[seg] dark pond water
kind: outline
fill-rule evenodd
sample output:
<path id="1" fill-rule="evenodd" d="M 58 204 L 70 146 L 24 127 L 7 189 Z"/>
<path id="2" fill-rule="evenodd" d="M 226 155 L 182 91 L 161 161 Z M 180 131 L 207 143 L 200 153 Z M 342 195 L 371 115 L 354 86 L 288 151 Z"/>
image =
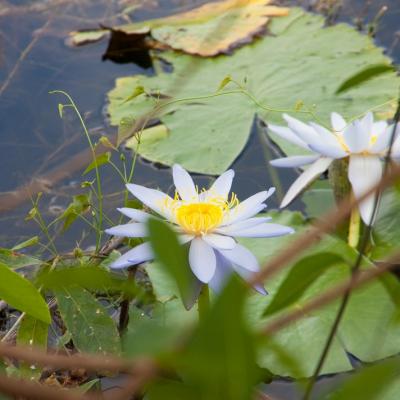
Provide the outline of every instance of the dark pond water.
<path id="1" fill-rule="evenodd" d="M 69 31 L 77 29 L 97 27 L 99 22 L 121 22 L 121 17 L 116 17 L 124 1 L 93 0 L 13 1 L 0 1 L 0 247 L 7 247 L 38 233 L 37 225 L 24 220 L 31 202 L 9 201 L 10 194 L 33 180 L 39 181 L 50 173 L 57 180 L 49 184 L 41 202 L 44 216 L 49 221 L 69 204 L 72 194 L 80 193 L 81 171 L 70 160 L 88 146 L 77 119 L 70 114 L 64 120 L 60 120 L 57 109 L 58 99 L 48 94 L 49 90 L 62 89 L 71 94 L 84 116 L 94 140 L 102 134 L 112 135 L 116 130 L 108 125 L 104 110 L 107 92 L 112 88 L 117 77 L 136 73 L 153 74 L 152 68 L 143 69 L 128 59 L 125 51 L 117 62 L 102 59 L 108 45 L 107 41 L 77 48 L 67 46 L 65 40 Z M 332 1 L 300 0 L 296 1 L 281 1 L 280 4 L 296 4 L 328 15 L 330 19 L 354 23 L 366 29 L 376 18 L 384 5 L 388 9 L 378 21 L 376 40 L 396 62 L 400 61 L 400 0 L 374 1 L 354 0 Z M 274 178 L 267 166 L 270 152 L 261 129 L 255 123 L 250 141 L 233 166 L 237 175 L 233 189 L 241 198 L 280 182 L 284 190 L 295 177 L 295 171 L 279 171 Z M 133 21 L 173 14 L 206 2 L 198 0 L 142 0 L 143 7 L 131 14 Z M 139 159 L 134 176 L 134 182 L 168 190 L 171 184 L 170 169 L 160 168 Z M 107 208 L 112 216 L 114 208 L 121 205 L 122 183 L 110 169 L 103 168 L 103 177 Z M 77 225 L 57 240 L 58 250 L 70 250 L 78 241 L 83 248 L 93 244 L 93 236 L 81 235 L 83 225 Z M 281 382 L 271 386 L 271 394 L 282 400 L 298 398 L 297 388 Z M 198 182 L 205 185 L 211 178 L 198 176 Z M 276 196 L 269 204 L 277 208 L 278 200 Z M 302 208 L 301 202 L 297 201 L 291 207 Z"/>

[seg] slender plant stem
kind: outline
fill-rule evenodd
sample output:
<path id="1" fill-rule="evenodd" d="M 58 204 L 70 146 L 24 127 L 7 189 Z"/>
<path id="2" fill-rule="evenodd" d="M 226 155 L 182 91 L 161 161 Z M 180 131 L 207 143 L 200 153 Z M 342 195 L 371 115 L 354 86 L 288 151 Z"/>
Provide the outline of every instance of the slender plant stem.
<path id="1" fill-rule="evenodd" d="M 81 124 L 92 153 L 93 160 L 95 167 L 95 171 L 96 179 L 99 214 L 97 222 L 96 249 L 96 253 L 100 248 L 102 235 L 103 211 L 103 198 L 101 182 L 101 178 L 94 145 L 91 139 L 87 128 L 83 118 L 80 112 L 72 98 L 69 94 L 64 91 L 60 90 L 50 91 L 50 94 L 63 94 L 69 100 L 70 104 L 65 105 L 67 106 L 71 106 L 74 110 Z"/>
<path id="2" fill-rule="evenodd" d="M 203 321 L 205 317 L 208 313 L 210 306 L 209 292 L 209 288 L 207 284 L 204 284 L 201 290 L 198 300 L 198 309 L 199 321 Z"/>

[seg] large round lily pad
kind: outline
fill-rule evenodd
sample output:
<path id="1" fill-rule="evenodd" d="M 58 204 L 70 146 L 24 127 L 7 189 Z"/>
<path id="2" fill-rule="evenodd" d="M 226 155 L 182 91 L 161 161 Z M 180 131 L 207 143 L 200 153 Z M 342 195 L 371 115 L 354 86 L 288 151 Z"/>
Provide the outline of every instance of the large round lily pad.
<path id="1" fill-rule="evenodd" d="M 383 54 L 382 50 L 374 45 L 371 39 L 345 24 L 324 28 L 324 18 L 293 8 L 288 16 L 274 19 L 269 25 L 271 34 L 236 51 L 233 56 L 222 56 L 207 59 L 170 52 L 163 53 L 162 57 L 173 66 L 173 73 L 161 72 L 153 77 L 137 76 L 118 79 L 116 87 L 108 93 L 109 103 L 108 109 L 112 124 L 118 125 L 122 118 L 138 117 L 155 106 L 158 94 L 175 98 L 191 98 L 215 93 L 224 77 L 229 75 L 237 81 L 244 82 L 249 91 L 263 104 L 275 109 L 293 111 L 300 100 L 308 107 L 315 105 L 315 112 L 321 121 L 327 123 L 331 112 L 336 111 L 348 117 L 353 117 L 371 108 L 397 97 L 400 79 L 390 71 L 342 94 L 334 95 L 337 89 L 344 80 L 371 64 L 390 64 L 390 59 Z M 162 111 L 161 120 L 168 128 L 168 135 L 156 139 L 143 137 L 139 152 L 144 158 L 169 165 L 177 161 L 192 172 L 218 174 L 227 169 L 241 152 L 249 136 L 251 124 L 256 113 L 268 122 L 282 123 L 281 112 L 268 111 L 259 107 L 243 94 L 225 94 L 211 99 L 191 100 L 175 103 Z M 378 116 L 385 118 L 393 115 L 395 100 L 379 109 Z M 148 95 L 142 95 L 125 102 L 138 85 L 143 85 Z M 300 152 L 291 145 L 278 139 L 278 143 L 287 154 Z M 222 90 L 228 92 L 236 88 L 231 82 Z M 297 118 L 312 119 L 309 114 L 296 114 Z"/>

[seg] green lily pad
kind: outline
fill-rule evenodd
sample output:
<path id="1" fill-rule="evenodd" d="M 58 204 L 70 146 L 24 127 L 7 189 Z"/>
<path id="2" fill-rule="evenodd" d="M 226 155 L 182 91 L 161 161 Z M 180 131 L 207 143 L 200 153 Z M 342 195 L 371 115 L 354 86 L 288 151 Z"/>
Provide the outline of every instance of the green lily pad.
<path id="1" fill-rule="evenodd" d="M 281 113 L 261 108 L 244 94 L 231 94 L 238 88 L 232 82 L 225 86 L 222 91 L 216 92 L 221 82 L 229 74 L 236 82 L 245 82 L 246 87 L 260 103 L 274 109 L 285 110 L 301 119 L 312 119 L 308 113 L 300 113 L 315 104 L 315 112 L 322 123 L 328 124 L 330 112 L 337 111 L 348 117 L 354 117 L 370 108 L 389 102 L 380 108 L 378 117 L 385 118 L 393 115 L 400 79 L 392 72 L 380 75 L 342 94 L 334 94 L 339 84 L 371 64 L 390 64 L 391 60 L 383 54 L 382 49 L 376 47 L 371 39 L 345 24 L 324 28 L 324 18 L 293 8 L 287 17 L 274 18 L 269 25 L 270 35 L 236 51 L 233 56 L 222 56 L 207 59 L 169 52 L 162 53 L 162 57 L 174 67 L 172 73 L 160 72 L 154 77 L 138 76 L 118 78 L 115 88 L 108 93 L 108 111 L 112 125 L 118 125 L 122 119 L 137 118 L 156 107 L 158 98 L 185 99 L 162 108 L 159 117 L 168 130 L 168 135 L 159 139 L 142 137 L 139 153 L 146 159 L 168 165 L 178 162 L 194 173 L 219 174 L 229 167 L 242 151 L 248 139 L 255 114 L 271 123 L 283 123 Z M 277 137 L 272 137 L 287 155 L 304 153 L 304 151 Z M 143 86 L 146 93 L 126 102 L 137 86 Z M 305 103 L 298 114 L 299 102 Z M 198 99 L 213 94 L 217 97 Z"/>
<path id="2" fill-rule="evenodd" d="M 386 276 L 385 281 L 379 280 L 353 293 L 323 369 L 322 373 L 335 373 L 352 369 L 348 355 L 349 353 L 364 362 L 370 362 L 382 359 L 400 352 L 400 347 L 398 311 L 388 290 L 387 285 L 399 295 L 400 285 L 394 277 Z M 298 321 L 286 327 L 273 336 L 275 344 L 280 346 L 287 352 L 299 369 L 295 376 L 300 377 L 310 376 L 315 368 L 335 318 L 339 305 L 339 300 L 321 309 L 308 314 Z M 341 257 L 346 261 L 332 266 L 317 278 L 297 302 L 286 309 L 286 311 L 301 308 L 305 302 L 349 278 L 351 266 L 358 254 L 344 242 L 335 236 L 326 235 L 323 240 L 304 253 L 301 257 L 322 253 L 327 251 Z M 267 318 L 262 317 L 263 312 L 273 301 L 274 297 L 290 270 L 290 266 L 264 284 L 271 295 L 265 297 L 251 295 L 248 305 L 248 317 L 255 327 L 263 326 L 267 321 L 273 320 L 274 316 Z M 240 240 L 262 261 L 268 260 L 297 235 L 293 237 L 269 239 L 252 239 Z M 260 365 L 279 375 L 293 376 L 293 372 L 267 344 L 259 356 Z M 294 226 L 299 233 L 307 227 L 290 219 L 290 211 L 274 216 L 274 221 Z M 363 268 L 375 268 L 369 260 L 364 258 Z"/>

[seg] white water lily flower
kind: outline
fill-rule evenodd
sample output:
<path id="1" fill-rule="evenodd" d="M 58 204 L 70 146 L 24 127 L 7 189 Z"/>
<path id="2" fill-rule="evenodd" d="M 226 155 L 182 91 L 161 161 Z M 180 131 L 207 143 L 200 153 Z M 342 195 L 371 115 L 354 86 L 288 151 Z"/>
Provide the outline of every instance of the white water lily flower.
<path id="1" fill-rule="evenodd" d="M 267 206 L 263 203 L 275 192 L 274 188 L 260 192 L 240 203 L 234 194 L 229 197 L 234 171 L 229 169 L 215 181 L 209 190 L 199 192 L 189 174 L 180 165 L 173 165 L 173 178 L 176 189 L 176 194 L 173 198 L 160 191 L 133 184 L 127 184 L 128 190 L 144 204 L 173 225 L 178 234 L 182 244 L 190 242 L 189 255 L 189 263 L 192 271 L 200 282 L 209 284 L 214 290 L 218 290 L 224 283 L 229 275 L 234 271 L 246 279 L 259 270 L 259 264 L 255 256 L 247 249 L 236 242 L 235 237 L 274 237 L 294 233 L 292 228 L 268 222 L 271 218 L 261 217 L 253 217 Z M 146 222 L 150 216 L 147 212 L 129 208 L 122 208 L 118 211 L 135 221 L 127 224 L 116 226 L 107 230 L 107 234 L 126 237 L 147 237 L 147 227 Z M 149 242 L 145 242 L 124 254 L 111 265 L 112 268 L 122 268 L 141 263 L 153 259 L 153 253 Z M 265 289 L 261 286 L 256 286 L 257 290 L 265 294 Z"/>
<path id="2" fill-rule="evenodd" d="M 331 113 L 331 119 L 332 131 L 314 123 L 307 124 L 287 115 L 283 115 L 289 127 L 268 125 L 269 129 L 281 137 L 307 150 L 311 150 L 316 154 L 281 158 L 271 161 L 272 165 L 278 167 L 301 167 L 309 165 L 291 186 L 281 203 L 281 207 L 285 207 L 310 183 L 328 168 L 334 159 L 349 158 L 348 177 L 355 197 L 359 198 L 381 180 L 383 171 L 381 160 L 387 153 L 391 138 L 393 125 L 388 126 L 385 121 L 374 122 L 373 115 L 370 111 L 365 117 L 347 124 L 343 117 L 337 113 Z M 360 214 L 364 222 L 368 224 L 372 221 L 375 196 L 371 195 L 360 204 Z M 395 139 L 391 154 L 392 158 L 400 158 L 400 138 L 397 138 L 400 128 L 395 133 Z"/>

